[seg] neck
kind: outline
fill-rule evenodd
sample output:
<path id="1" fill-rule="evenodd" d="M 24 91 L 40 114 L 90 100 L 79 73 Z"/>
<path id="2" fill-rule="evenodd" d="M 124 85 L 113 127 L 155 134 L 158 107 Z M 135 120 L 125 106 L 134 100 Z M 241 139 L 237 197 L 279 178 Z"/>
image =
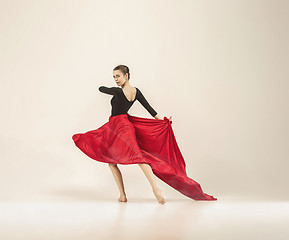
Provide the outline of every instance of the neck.
<path id="1" fill-rule="evenodd" d="M 125 81 L 125 82 L 122 86 L 121 84 L 121 88 L 123 88 L 123 89 L 128 87 L 128 88 L 132 86 L 130 85 L 129 81 Z"/>

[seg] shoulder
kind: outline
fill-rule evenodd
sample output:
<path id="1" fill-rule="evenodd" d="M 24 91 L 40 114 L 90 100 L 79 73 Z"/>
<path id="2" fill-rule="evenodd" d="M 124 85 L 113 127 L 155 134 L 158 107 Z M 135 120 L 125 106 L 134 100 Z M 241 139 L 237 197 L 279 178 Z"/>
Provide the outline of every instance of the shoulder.
<path id="1" fill-rule="evenodd" d="M 135 87 L 136 91 L 136 93 L 140 92 L 141 93 L 140 89 L 137 87 Z"/>
<path id="2" fill-rule="evenodd" d="M 137 87 L 135 87 L 136 89 L 136 95 L 142 95 L 142 91 Z"/>
<path id="3" fill-rule="evenodd" d="M 116 91 L 114 92 L 118 92 L 122 91 L 121 87 L 111 87 Z"/>
<path id="4" fill-rule="evenodd" d="M 136 91 L 136 97 L 139 97 L 137 96 L 142 94 L 139 88 L 137 87 L 135 87 Z"/>

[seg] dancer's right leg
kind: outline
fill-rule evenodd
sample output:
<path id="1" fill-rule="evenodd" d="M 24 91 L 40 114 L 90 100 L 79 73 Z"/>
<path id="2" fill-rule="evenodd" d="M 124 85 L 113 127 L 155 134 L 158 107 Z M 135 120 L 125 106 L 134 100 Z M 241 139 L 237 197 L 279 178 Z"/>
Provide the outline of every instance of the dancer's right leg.
<path id="1" fill-rule="evenodd" d="M 157 186 L 153 172 L 150 165 L 146 163 L 139 163 L 138 165 L 140 166 L 150 183 L 153 190 L 154 194 L 156 197 L 159 203 L 164 204 L 165 202 L 165 200 L 163 196 L 162 197 L 161 189 Z"/>
<path id="2" fill-rule="evenodd" d="M 127 202 L 126 194 L 125 193 L 123 181 L 121 172 L 120 171 L 117 166 L 117 164 L 113 164 L 109 163 L 109 166 L 111 170 L 118 187 L 120 192 L 120 196 L 118 200 L 118 201 L 123 202 Z"/>

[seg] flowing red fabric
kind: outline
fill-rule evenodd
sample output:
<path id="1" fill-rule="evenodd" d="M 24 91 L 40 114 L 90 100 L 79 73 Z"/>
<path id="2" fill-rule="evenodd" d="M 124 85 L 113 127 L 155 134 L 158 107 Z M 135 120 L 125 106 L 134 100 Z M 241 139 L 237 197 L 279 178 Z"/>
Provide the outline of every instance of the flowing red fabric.
<path id="1" fill-rule="evenodd" d="M 106 163 L 123 164 L 129 164 L 146 163 L 151 166 L 154 175 L 184 195 L 195 200 L 216 200 L 218 199 L 203 192 L 200 184 L 187 176 L 186 169 L 186 164 L 178 146 L 171 126 L 172 122 L 166 117 L 163 119 L 153 119 L 138 117 L 126 113 L 109 117 L 109 121 L 97 129 L 89 131 L 85 133 L 78 133 L 73 135 L 72 138 L 76 146 L 89 157 L 95 160 Z"/>

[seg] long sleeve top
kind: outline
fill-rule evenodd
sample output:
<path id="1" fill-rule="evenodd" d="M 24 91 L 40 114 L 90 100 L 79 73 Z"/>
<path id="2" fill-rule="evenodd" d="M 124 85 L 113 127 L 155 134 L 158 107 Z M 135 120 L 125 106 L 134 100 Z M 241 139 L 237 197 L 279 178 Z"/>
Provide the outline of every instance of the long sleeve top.
<path id="1" fill-rule="evenodd" d="M 153 117 L 157 115 L 157 113 L 151 106 L 143 95 L 141 91 L 136 87 L 136 95 L 134 100 L 133 101 L 129 101 L 125 95 L 121 87 L 113 87 L 99 86 L 99 91 L 106 94 L 113 95 L 111 102 L 112 109 L 111 112 L 111 116 L 127 113 L 127 112 L 136 100 L 138 100 L 142 105 Z"/>

